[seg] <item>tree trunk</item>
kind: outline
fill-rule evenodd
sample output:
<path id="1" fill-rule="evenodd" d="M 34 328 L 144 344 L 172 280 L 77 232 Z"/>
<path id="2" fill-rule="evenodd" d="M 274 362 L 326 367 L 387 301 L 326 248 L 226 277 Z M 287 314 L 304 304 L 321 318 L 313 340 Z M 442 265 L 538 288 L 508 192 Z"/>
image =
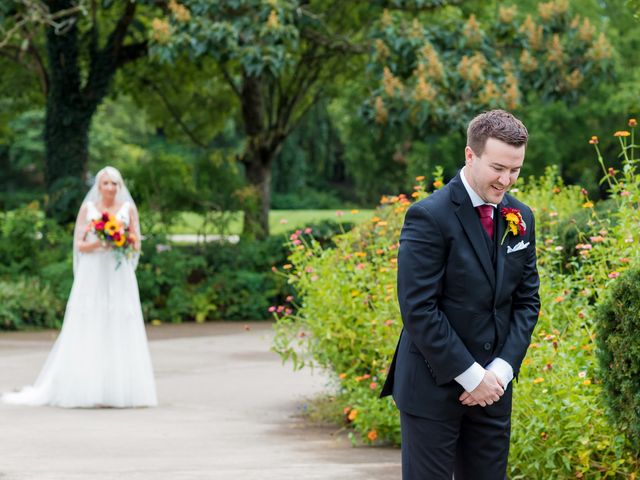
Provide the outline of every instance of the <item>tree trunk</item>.
<path id="1" fill-rule="evenodd" d="M 275 155 L 269 154 L 268 150 L 258 148 L 254 151 L 250 149 L 246 152 L 242 161 L 245 167 L 245 174 L 248 181 L 253 188 L 252 197 L 244 199 L 243 206 L 244 214 L 243 235 L 253 238 L 263 239 L 269 235 L 269 218 L 271 186 L 271 168 Z"/>
<path id="2" fill-rule="evenodd" d="M 48 213 L 61 221 L 69 221 L 75 217 L 75 210 L 83 193 L 80 187 L 85 176 L 88 157 L 88 135 L 92 112 L 87 112 L 81 91 L 81 81 L 78 60 L 79 53 L 77 28 L 74 24 L 65 34 L 57 34 L 52 27 L 47 28 L 46 38 L 50 77 L 50 86 L 46 101 L 46 114 L 44 135 L 45 147 L 45 178 L 49 194 Z M 67 8 L 72 4 L 68 1 L 53 2 L 52 11 Z"/>
<path id="3" fill-rule="evenodd" d="M 242 157 L 246 178 L 253 189 L 250 196 L 246 196 L 243 200 L 243 210 L 244 216 L 243 235 L 261 239 L 269 236 L 269 218 L 271 179 L 271 168 L 277 147 L 273 148 L 269 139 L 269 127 L 265 121 L 263 78 L 245 74 L 243 78 L 241 96 L 242 113 L 244 128 L 248 138 L 247 146 Z"/>

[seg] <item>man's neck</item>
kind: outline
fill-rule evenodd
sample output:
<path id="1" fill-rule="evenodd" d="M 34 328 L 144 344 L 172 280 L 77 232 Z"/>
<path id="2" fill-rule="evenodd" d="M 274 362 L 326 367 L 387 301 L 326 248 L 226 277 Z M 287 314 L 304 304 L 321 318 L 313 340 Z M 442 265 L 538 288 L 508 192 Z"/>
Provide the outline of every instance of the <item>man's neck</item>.
<path id="1" fill-rule="evenodd" d="M 489 202 L 485 202 L 479 194 L 475 190 L 471 185 L 465 173 L 466 167 L 465 165 L 461 170 L 460 175 L 464 186 L 471 200 L 474 207 L 481 205 L 487 204 L 496 207 L 497 205 Z"/>

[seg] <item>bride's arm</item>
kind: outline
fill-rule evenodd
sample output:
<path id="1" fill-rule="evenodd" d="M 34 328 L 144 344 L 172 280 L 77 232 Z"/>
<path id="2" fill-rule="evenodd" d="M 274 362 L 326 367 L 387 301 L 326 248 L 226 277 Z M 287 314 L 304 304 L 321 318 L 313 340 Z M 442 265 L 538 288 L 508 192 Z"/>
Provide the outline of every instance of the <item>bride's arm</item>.
<path id="1" fill-rule="evenodd" d="M 129 214 L 131 231 L 133 232 L 135 236 L 134 245 L 134 249 L 139 252 L 141 248 L 141 239 L 139 217 L 137 209 L 132 205 L 131 205 Z"/>
<path id="2" fill-rule="evenodd" d="M 75 236 L 75 244 L 78 251 L 82 253 L 89 253 L 101 248 L 103 243 L 99 240 L 91 241 L 87 241 L 86 237 L 88 232 L 87 228 L 89 224 L 86 220 L 87 216 L 87 208 L 86 204 L 83 204 L 80 210 L 76 221 Z"/>

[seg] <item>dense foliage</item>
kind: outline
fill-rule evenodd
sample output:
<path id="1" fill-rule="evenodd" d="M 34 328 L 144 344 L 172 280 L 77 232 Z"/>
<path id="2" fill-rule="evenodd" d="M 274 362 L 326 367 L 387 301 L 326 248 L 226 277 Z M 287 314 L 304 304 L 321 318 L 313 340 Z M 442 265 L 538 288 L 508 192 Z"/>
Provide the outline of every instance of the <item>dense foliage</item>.
<path id="1" fill-rule="evenodd" d="M 598 310 L 597 344 L 599 348 L 600 376 L 607 393 L 609 410 L 617 426 L 631 438 L 636 451 L 640 451 L 640 314 L 640 271 L 637 267 L 624 272 L 610 291 L 608 297 Z"/>
<path id="2" fill-rule="evenodd" d="M 640 179 L 633 154 L 633 134 L 618 132 L 623 154 L 623 170 L 608 168 L 598 154 L 607 187 L 615 208 L 610 208 L 608 217 L 599 215 L 586 190 L 564 184 L 555 169 L 549 168 L 543 177 L 522 182 L 512 192 L 534 209 L 536 215 L 538 259 L 541 281 L 542 311 L 514 393 L 512 444 L 510 459 L 511 478 L 602 478 L 606 476 L 631 478 L 640 466 L 637 454 L 625 432 L 608 421 L 606 413 L 606 392 L 602 387 L 596 353 L 596 307 L 603 295 L 623 271 L 640 260 L 638 242 Z M 336 381 L 334 409 L 364 442 L 390 441 L 396 444 L 400 441 L 398 416 L 392 401 L 377 398 L 395 347 L 401 325 L 395 294 L 396 259 L 395 252 L 404 213 L 411 202 L 406 196 L 383 197 L 377 216 L 336 239 L 336 248 L 323 248 L 311 239 L 303 239 L 292 255 L 289 280 L 301 295 L 297 312 L 276 311 L 278 319 L 275 349 L 286 359 L 292 359 L 295 366 L 315 365 L 328 370 Z M 578 224 L 577 244 L 563 246 L 559 235 L 567 221 L 586 215 L 588 219 Z M 424 177 L 419 177 L 413 197 L 420 198 L 425 195 Z M 442 186 L 440 175 L 435 174 L 434 188 Z"/>
<path id="3" fill-rule="evenodd" d="M 286 264 L 289 251 L 285 241 L 289 234 L 272 236 L 262 241 L 242 240 L 238 243 L 216 242 L 193 245 L 171 245 L 163 234 L 150 234 L 143 243 L 143 251 L 137 271 L 143 313 L 146 321 L 167 322 L 226 320 L 256 320 L 270 318 L 269 306 L 283 301 L 295 293 L 283 277 L 273 270 Z M 4 261 L 0 268 L 0 329 L 21 329 L 33 327 L 60 327 L 64 316 L 64 310 L 73 280 L 71 253 L 71 227 L 64 229 L 46 217 L 36 202 L 26 207 L 0 214 L 0 254 Z M 350 228 L 350 224 L 326 221 L 306 226 L 324 244 L 329 244 L 336 233 Z"/>

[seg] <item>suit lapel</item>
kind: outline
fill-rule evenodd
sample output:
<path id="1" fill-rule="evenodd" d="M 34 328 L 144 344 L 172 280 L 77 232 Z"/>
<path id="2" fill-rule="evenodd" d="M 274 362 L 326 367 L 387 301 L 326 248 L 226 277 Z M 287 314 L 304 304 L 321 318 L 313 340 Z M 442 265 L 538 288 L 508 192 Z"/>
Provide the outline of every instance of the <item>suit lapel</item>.
<path id="1" fill-rule="evenodd" d="M 496 270 L 496 293 L 494 297 L 494 309 L 502 284 L 506 251 L 508 242 L 506 238 L 504 243 L 500 244 L 504 235 L 506 227 L 506 222 L 501 213 L 503 208 L 508 207 L 508 200 L 505 195 L 502 202 L 497 207 L 496 217 L 497 227 L 497 236 L 496 241 L 498 242 L 497 247 Z"/>
<path id="2" fill-rule="evenodd" d="M 475 210 L 460 178 L 460 173 L 451 181 L 451 196 L 452 200 L 457 206 L 455 212 L 490 282 L 492 287 L 495 288 L 496 284 L 495 272 L 483 236 L 482 226 Z"/>

